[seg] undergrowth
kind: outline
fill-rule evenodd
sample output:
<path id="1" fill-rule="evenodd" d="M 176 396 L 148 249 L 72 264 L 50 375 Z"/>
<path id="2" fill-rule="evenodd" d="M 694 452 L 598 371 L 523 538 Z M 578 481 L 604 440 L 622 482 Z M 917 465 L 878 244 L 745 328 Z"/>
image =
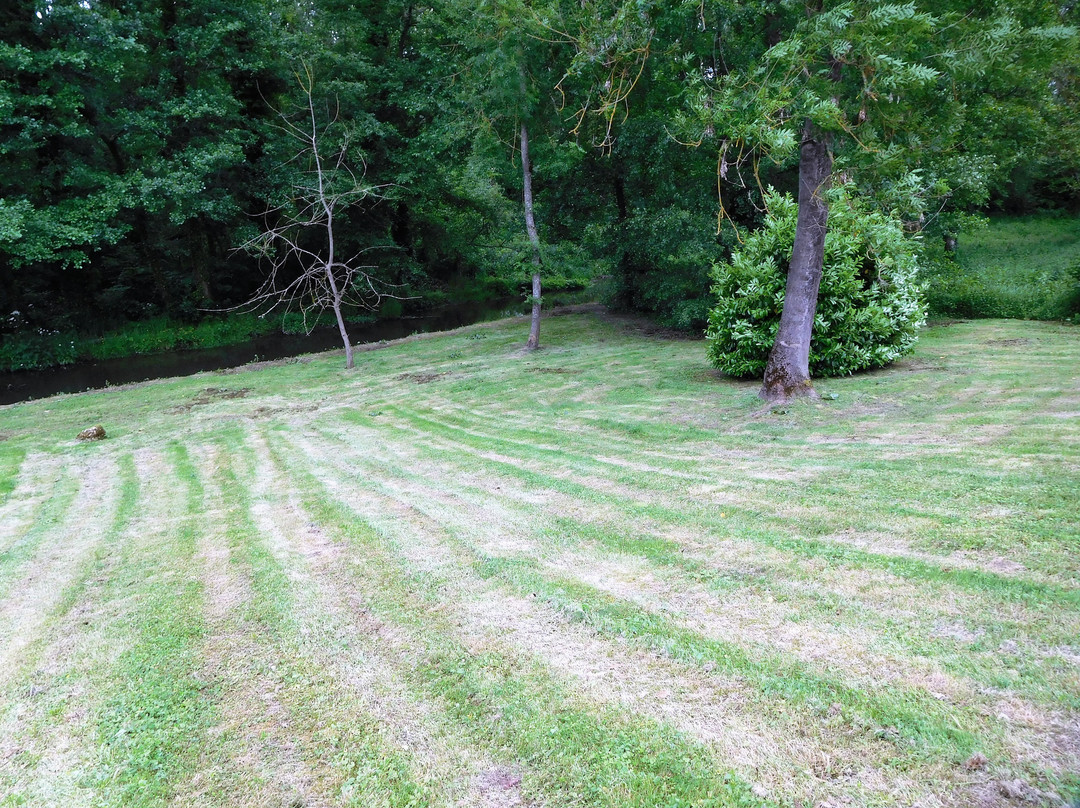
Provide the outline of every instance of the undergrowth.
<path id="1" fill-rule="evenodd" d="M 961 237 L 956 259 L 950 260 L 939 243 L 928 244 L 924 250 L 924 279 L 928 281 L 927 297 L 932 313 L 947 316 L 1047 320 L 1080 318 L 1080 220 L 1070 217 L 1032 216 L 1028 217 L 992 219 L 987 229 Z"/>

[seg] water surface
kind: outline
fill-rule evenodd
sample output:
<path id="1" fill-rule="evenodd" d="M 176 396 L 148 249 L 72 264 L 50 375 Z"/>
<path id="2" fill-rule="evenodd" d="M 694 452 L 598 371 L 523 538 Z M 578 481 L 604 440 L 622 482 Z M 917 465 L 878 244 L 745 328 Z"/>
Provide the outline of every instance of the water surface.
<path id="1" fill-rule="evenodd" d="M 318 328 L 308 335 L 269 334 L 238 344 L 216 348 L 176 351 L 167 353 L 79 363 L 37 371 L 24 371 L 0 374 L 0 404 L 9 404 L 64 393 L 71 393 L 152 379 L 172 377 L 239 366 L 253 362 L 278 359 L 341 348 L 342 344 L 336 327 Z M 447 330 L 525 311 L 521 298 L 494 301 L 462 303 L 438 309 L 421 316 L 381 320 L 368 324 L 348 326 L 350 337 L 355 345 L 401 338 L 417 333 Z"/>

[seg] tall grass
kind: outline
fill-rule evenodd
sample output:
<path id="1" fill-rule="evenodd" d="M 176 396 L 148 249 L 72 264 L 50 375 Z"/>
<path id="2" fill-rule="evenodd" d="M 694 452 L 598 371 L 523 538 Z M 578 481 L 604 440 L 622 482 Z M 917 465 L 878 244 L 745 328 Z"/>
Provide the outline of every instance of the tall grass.
<path id="1" fill-rule="evenodd" d="M 194 324 L 166 317 L 131 323 L 98 337 L 77 335 L 70 332 L 53 332 L 42 330 L 36 332 L 5 335 L 0 343 L 0 372 L 40 369 L 71 364 L 80 360 L 102 360 L 188 349 L 220 347 L 245 341 L 253 337 L 272 332 L 280 326 L 278 318 L 260 318 L 252 314 L 233 314 L 226 316 L 209 318 Z"/>
<path id="2" fill-rule="evenodd" d="M 950 316 L 1054 320 L 1080 317 L 1080 218 L 1040 216 L 992 219 L 985 229 L 962 237 L 955 261 L 947 259 L 940 244 L 928 245 L 925 254 L 930 308 L 933 313 Z"/>

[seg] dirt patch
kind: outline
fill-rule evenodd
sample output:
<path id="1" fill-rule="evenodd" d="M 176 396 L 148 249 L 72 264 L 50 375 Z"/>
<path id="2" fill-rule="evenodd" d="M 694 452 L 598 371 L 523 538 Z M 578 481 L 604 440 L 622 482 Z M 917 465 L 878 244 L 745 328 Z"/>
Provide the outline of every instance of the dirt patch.
<path id="1" fill-rule="evenodd" d="M 426 384 L 451 374 L 447 371 L 445 372 L 419 372 L 405 373 L 398 376 L 398 380 L 405 381 L 411 381 L 417 384 Z"/>
<path id="2" fill-rule="evenodd" d="M 251 419 L 263 419 L 282 414 L 288 414 L 308 412 L 314 412 L 320 409 L 320 405 L 316 404 L 311 405 L 289 406 L 276 407 L 266 406 L 260 406 L 254 409 L 248 416 Z"/>
<path id="3" fill-rule="evenodd" d="M 1027 572 L 1027 568 L 1024 564 L 1002 557 L 996 557 L 987 563 L 987 567 L 994 572 L 1007 575 L 1017 575 Z"/>
<path id="4" fill-rule="evenodd" d="M 479 773 L 473 780 L 470 797 L 467 804 L 493 808 L 513 808 L 530 804 L 523 799 L 521 792 L 522 775 L 509 767 L 497 766 Z"/>
<path id="5" fill-rule="evenodd" d="M 981 629 L 971 630 L 961 622 L 954 622 L 938 621 L 934 626 L 930 636 L 939 639 L 950 639 L 960 643 L 970 645 L 978 641 L 985 632 Z"/>
<path id="6" fill-rule="evenodd" d="M 1028 338 L 1003 338 L 1001 339 L 993 339 L 987 340 L 982 344 L 993 346 L 1007 347 L 1010 346 L 1022 346 L 1031 344 L 1032 340 Z"/>
<path id="7" fill-rule="evenodd" d="M 193 408 L 207 405 L 216 401 L 243 398 L 247 397 L 252 392 L 250 388 L 229 389 L 208 387 L 194 397 L 190 402 L 170 407 L 164 411 L 168 414 L 179 414 L 190 412 Z"/>

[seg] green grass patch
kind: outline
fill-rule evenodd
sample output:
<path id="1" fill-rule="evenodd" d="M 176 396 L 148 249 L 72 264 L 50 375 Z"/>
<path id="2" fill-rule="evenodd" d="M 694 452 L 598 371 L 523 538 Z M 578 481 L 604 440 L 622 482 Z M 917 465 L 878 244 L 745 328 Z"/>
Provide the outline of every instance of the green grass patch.
<path id="1" fill-rule="evenodd" d="M 944 316 L 1053 320 L 1080 316 L 1080 220 L 1075 217 L 1030 216 L 1017 218 L 993 218 L 985 229 L 962 235 L 956 261 L 948 260 L 937 243 L 927 246 L 925 280 L 929 281 L 928 296 L 932 313 Z"/>
<path id="2" fill-rule="evenodd" d="M 1 506 L 15 488 L 20 470 L 26 455 L 26 447 L 20 445 L 8 446 L 5 440 L 0 440 L 0 504 Z"/>
<path id="3" fill-rule="evenodd" d="M 329 532 L 378 558 L 378 595 L 371 590 L 366 605 L 394 624 L 410 628 L 423 654 L 413 665 L 418 680 L 443 704 L 453 722 L 472 738 L 506 759 L 531 763 L 525 777 L 530 786 L 554 804 L 592 806 L 700 806 L 719 808 L 766 805 L 735 772 L 718 771 L 711 763 L 709 752 L 676 732 L 615 710 L 586 708 L 552 679 L 550 673 L 534 660 L 496 653 L 475 654 L 463 650 L 453 638 L 443 615 L 443 584 L 437 577 L 405 572 L 373 529 L 330 495 L 312 473 L 293 464 L 288 468 L 310 515 Z"/>
<path id="4" fill-rule="evenodd" d="M 55 532 L 74 502 L 79 490 L 78 480 L 73 475 L 65 474 L 55 481 L 55 487 L 49 496 L 34 513 L 34 518 L 26 524 L 25 529 L 16 534 L 0 552 L 0 598 L 4 595 L 17 583 L 20 570 L 31 559 L 51 533 Z"/>
<path id="5" fill-rule="evenodd" d="M 177 785 L 193 768 L 201 753 L 203 735 L 217 716 L 213 686 L 194 675 L 199 667 L 199 650 L 205 635 L 202 582 L 188 575 L 162 575 L 159 568 L 156 581 L 145 582 L 139 590 L 138 637 L 133 646 L 122 654 L 113 673 L 111 693 L 104 706 L 98 723 L 104 752 L 96 783 L 121 806 L 163 806 L 175 798 Z M 174 443 L 169 449 L 172 471 L 183 490 L 187 514 L 177 516 L 168 543 L 155 549 L 166 556 L 168 565 L 189 565 L 195 553 L 204 491 L 196 469 L 183 446 Z"/>
<path id="6" fill-rule="evenodd" d="M 78 585 L 19 623 L 42 627 L 40 640 L 8 647 L 10 693 L 29 704 L 27 726 L 0 715 L 0 748 L 25 750 L 0 762 L 0 779 L 34 801 L 57 777 L 41 739 L 94 727 L 74 745 L 102 751 L 82 797 L 98 805 L 152 805 L 205 796 L 220 803 L 289 804 L 287 783 L 300 783 L 304 803 L 454 806 L 470 799 L 560 805 L 855 804 L 972 804 L 1012 780 L 1075 800 L 1068 736 L 1080 710 L 1080 573 L 1075 492 L 1080 489 L 1080 346 L 1070 325 L 1007 320 L 942 323 L 926 330 L 914 356 L 889 369 L 829 381 L 830 399 L 763 412 L 753 383 L 730 382 L 709 371 L 701 343 L 657 337 L 636 320 L 589 314 L 545 318 L 541 352 L 522 354 L 528 323 L 504 321 L 359 352 L 354 373 L 341 369 L 340 353 L 0 407 L 0 464 L 8 477 L 0 577 L 8 590 L 60 560 L 56 578 Z M 90 495 L 98 490 L 130 518 L 117 554 L 99 524 L 101 553 L 65 538 L 77 525 L 113 511 Z M 62 690 L 29 696 L 39 669 L 66 671 L 90 714 L 68 725 Z M 72 634 L 115 655 L 67 660 L 62 627 L 78 616 L 91 622 Z M 488 793 L 470 777 L 493 766 L 514 793 Z M 73 435 L 94 422 L 106 426 L 108 440 L 81 445 Z M 733 727 L 756 735 L 751 749 L 732 746 Z M 974 752 L 988 757 L 984 770 L 966 766 Z"/>

